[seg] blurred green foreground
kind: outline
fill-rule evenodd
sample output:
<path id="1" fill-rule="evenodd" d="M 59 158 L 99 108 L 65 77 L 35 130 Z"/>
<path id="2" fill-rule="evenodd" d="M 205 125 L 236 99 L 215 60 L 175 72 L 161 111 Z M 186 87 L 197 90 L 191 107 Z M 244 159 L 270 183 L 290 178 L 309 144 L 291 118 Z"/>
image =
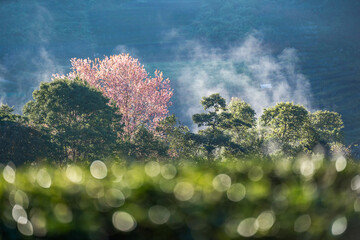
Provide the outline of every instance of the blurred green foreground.
<path id="1" fill-rule="evenodd" d="M 88 164 L 53 166 L 45 164 L 23 166 L 17 169 L 11 164 L 0 166 L 0 239 L 359 239 L 360 228 L 360 165 L 340 156 L 329 160 L 317 155 L 299 157 L 295 160 L 247 159 L 226 159 L 222 162 L 210 162 L 198 163 L 183 161 L 177 163 L 149 161 L 145 163 L 127 163 L 117 160 L 94 161 Z"/>

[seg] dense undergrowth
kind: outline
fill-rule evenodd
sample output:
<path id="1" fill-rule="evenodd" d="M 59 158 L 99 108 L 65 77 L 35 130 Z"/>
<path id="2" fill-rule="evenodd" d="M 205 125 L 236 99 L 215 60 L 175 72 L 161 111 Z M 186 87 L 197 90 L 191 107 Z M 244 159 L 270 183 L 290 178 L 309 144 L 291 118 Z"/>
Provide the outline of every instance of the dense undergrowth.
<path id="1" fill-rule="evenodd" d="M 129 163 L 116 159 L 77 164 L 73 163 L 54 167 L 54 163 L 48 164 L 23 165 L 17 169 L 11 164 L 1 166 L 0 195 L 0 239 L 246 239 L 356 239 L 359 233 L 360 187 L 359 164 L 341 157 L 333 159 L 325 159 L 319 155 L 311 155 L 291 160 L 285 159 L 252 158 L 240 159 L 224 159 L 220 162 L 160 161 L 135 162 Z"/>

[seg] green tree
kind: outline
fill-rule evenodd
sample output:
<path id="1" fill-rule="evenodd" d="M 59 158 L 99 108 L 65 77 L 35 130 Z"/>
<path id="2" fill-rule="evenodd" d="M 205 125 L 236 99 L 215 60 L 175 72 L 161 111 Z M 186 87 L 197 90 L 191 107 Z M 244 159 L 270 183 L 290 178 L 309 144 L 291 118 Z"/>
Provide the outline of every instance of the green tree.
<path id="1" fill-rule="evenodd" d="M 344 127 L 344 125 L 340 114 L 336 112 L 326 111 L 318 111 L 311 114 L 310 115 L 310 120 L 311 124 L 315 131 L 318 141 L 322 143 L 329 144 L 327 143 L 338 142 L 343 143 L 344 139 L 343 133 L 342 130 Z"/>
<path id="2" fill-rule="evenodd" d="M 232 115 L 234 119 L 239 119 L 237 120 L 242 122 L 242 123 L 241 127 L 248 128 L 254 127 L 256 124 L 256 119 L 255 115 L 256 115 L 255 111 L 251 106 L 251 105 L 242 100 L 238 98 L 232 98 L 228 106 L 229 111 Z"/>
<path id="3" fill-rule="evenodd" d="M 50 133 L 52 137 L 52 141 L 58 146 L 64 156 L 75 160 L 80 157 L 89 158 L 93 158 L 111 154 L 114 149 L 122 127 L 119 123 L 121 116 L 117 113 L 117 109 L 114 105 L 109 103 L 109 99 L 103 96 L 102 93 L 85 82 L 79 79 L 70 80 L 65 78 L 63 79 L 57 79 L 48 83 L 41 83 L 40 89 L 33 92 L 33 100 L 27 103 L 24 107 L 23 111 L 25 116 L 29 118 L 31 122 L 41 127 L 42 130 Z"/>
<path id="4" fill-rule="evenodd" d="M 123 156 L 132 159 L 144 159 L 152 157 L 166 157 L 167 155 L 168 146 L 163 142 L 159 136 L 154 135 L 154 133 L 150 131 L 144 126 L 139 126 L 133 133 L 130 140 L 129 136 L 123 141 L 120 148 Z"/>
<path id="5" fill-rule="evenodd" d="M 218 93 L 214 94 L 213 94 L 208 97 L 203 97 L 201 101 L 201 103 L 205 111 L 208 110 L 208 112 L 206 113 L 194 114 L 192 118 L 195 124 L 196 123 L 199 127 L 206 126 L 204 127 L 209 127 L 214 130 L 219 128 L 223 124 L 225 119 L 229 119 L 231 115 L 226 112 L 226 103 L 225 99 L 221 97 Z"/>
<path id="6" fill-rule="evenodd" d="M 168 147 L 168 154 L 172 157 L 192 158 L 196 157 L 199 149 L 196 146 L 194 140 L 190 137 L 193 135 L 190 131 L 188 127 L 181 124 L 177 122 L 175 115 L 170 115 L 164 120 L 159 124 L 158 131 L 162 133 L 162 139 Z"/>
<path id="7" fill-rule="evenodd" d="M 48 135 L 29 125 L 25 118 L 17 114 L 13 114 L 13 108 L 6 105 L 0 105 L 0 162 L 4 163 L 11 161 L 17 164 L 21 164 L 25 162 L 32 162 L 36 160 L 49 157 L 53 157 L 55 151 L 54 147 L 51 143 Z"/>
<path id="8" fill-rule="evenodd" d="M 280 145 L 282 149 L 285 153 L 295 153 L 301 151 L 308 142 L 308 135 L 305 133 L 308 129 L 309 117 L 309 113 L 304 106 L 300 105 L 296 105 L 292 103 L 286 102 L 287 103 L 281 102 L 276 105 L 276 106 L 265 109 L 261 117 L 262 126 L 266 127 L 268 129 L 265 133 L 265 139 L 270 142 L 274 142 Z"/>
<path id="9" fill-rule="evenodd" d="M 344 145 L 344 138 L 342 129 L 345 128 L 340 114 L 336 112 L 326 111 L 321 110 L 310 114 L 310 119 L 309 128 L 308 132 L 310 141 L 309 142 L 309 149 L 312 150 L 315 146 L 320 145 L 324 147 L 327 153 L 334 153 L 340 151 L 344 153 L 348 154 L 349 149 Z"/>
<path id="10" fill-rule="evenodd" d="M 193 158 L 196 154 L 197 147 L 195 146 L 194 142 L 191 138 L 192 134 L 188 127 L 177 123 L 175 115 L 170 115 L 160 122 L 157 127 L 155 133 L 150 131 L 144 126 L 138 127 L 138 128 L 131 137 L 127 136 L 121 146 L 123 156 L 132 158 L 141 159 L 155 157 L 180 157 Z"/>
<path id="11" fill-rule="evenodd" d="M 238 98 L 232 98 L 230 102 L 227 107 L 228 111 L 231 115 L 231 117 L 228 121 L 228 125 L 225 131 L 230 135 L 233 142 L 241 146 L 248 151 L 253 152 L 259 152 L 260 141 L 256 127 L 256 114 L 253 108 L 247 103 Z"/>
<path id="12" fill-rule="evenodd" d="M 9 121 L 15 122 L 20 120 L 21 118 L 21 116 L 17 114 L 13 114 L 14 109 L 6 104 L 2 104 L 0 107 L 0 122 Z"/>
<path id="13" fill-rule="evenodd" d="M 215 149 L 223 147 L 234 150 L 243 150 L 236 144 L 231 141 L 231 137 L 225 133 L 224 129 L 230 128 L 232 124 L 238 124 L 238 122 L 233 119 L 231 113 L 227 112 L 225 99 L 223 98 L 218 94 L 213 94 L 208 97 L 202 97 L 201 103 L 206 113 L 194 114 L 192 118 L 194 122 L 200 127 L 206 126 L 207 128 L 199 130 L 199 134 L 192 135 L 192 138 L 195 142 L 201 145 L 205 148 L 208 158 L 210 158 L 210 155 Z"/>

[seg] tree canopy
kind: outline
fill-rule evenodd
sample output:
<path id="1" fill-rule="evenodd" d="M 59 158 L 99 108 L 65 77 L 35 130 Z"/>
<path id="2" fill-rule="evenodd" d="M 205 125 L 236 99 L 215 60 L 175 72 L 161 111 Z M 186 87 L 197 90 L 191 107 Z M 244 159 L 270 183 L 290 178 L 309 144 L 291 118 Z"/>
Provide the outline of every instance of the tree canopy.
<path id="1" fill-rule="evenodd" d="M 6 104 L 2 104 L 0 107 L 0 122 L 9 121 L 15 122 L 21 119 L 21 116 L 17 114 L 13 114 L 14 109 Z"/>
<path id="2" fill-rule="evenodd" d="M 309 114 L 305 107 L 301 105 L 297 105 L 293 103 L 287 102 L 282 102 L 272 107 L 266 108 L 263 113 L 261 117 L 261 121 L 263 126 L 268 128 L 266 132 L 265 137 L 268 141 L 274 141 L 282 146 L 284 151 L 286 149 L 285 147 L 293 149 L 296 148 L 301 148 L 302 142 L 304 135 L 305 126 L 309 119 Z"/>
<path id="3" fill-rule="evenodd" d="M 17 114 L 13 113 L 14 109 L 5 104 L 0 106 L 0 162 L 4 163 L 10 161 L 19 164 L 27 162 L 33 162 L 33 161 L 49 157 L 49 158 L 53 158 L 57 157 L 53 153 L 54 149 L 47 134 L 34 127 L 29 125 L 25 118 Z"/>
<path id="4" fill-rule="evenodd" d="M 243 151 L 243 148 L 237 144 L 231 141 L 231 137 L 227 130 L 229 130 L 235 126 L 241 126 L 247 123 L 235 117 L 232 113 L 227 111 L 226 104 L 226 100 L 217 93 L 211 95 L 207 97 L 203 97 L 201 101 L 203 108 L 208 111 L 205 113 L 193 114 L 193 121 L 200 127 L 204 126 L 208 128 L 199 130 L 199 134 L 192 137 L 197 143 L 202 145 L 205 149 L 207 153 L 208 157 L 212 151 L 218 148 L 224 147 L 230 149 L 238 151 Z"/>
<path id="5" fill-rule="evenodd" d="M 68 78 L 73 79 L 77 77 L 81 78 L 92 86 L 98 89 L 108 98 L 115 102 L 122 117 L 122 123 L 124 123 L 124 130 L 127 135 L 132 135 L 142 126 L 146 127 L 150 132 L 155 132 L 157 126 L 168 115 L 168 108 L 171 104 L 170 100 L 173 94 L 170 84 L 170 79 L 163 79 L 163 73 L 155 70 L 154 77 L 150 77 L 143 66 L 138 61 L 127 54 L 121 54 L 106 57 L 102 60 L 98 59 L 93 60 L 87 59 L 71 59 L 72 70 L 74 71 L 68 74 Z"/>
<path id="6" fill-rule="evenodd" d="M 316 130 L 316 134 L 318 139 L 318 141 L 326 143 L 337 142 L 343 142 L 344 138 L 342 130 L 344 127 L 343 122 L 339 113 L 325 110 L 326 111 L 317 111 L 311 114 L 310 118 L 312 125 Z"/>
<path id="7" fill-rule="evenodd" d="M 120 123 L 121 117 L 117 112 L 117 108 L 113 105 L 109 105 L 109 99 L 103 96 L 102 93 L 85 82 L 77 78 L 72 80 L 66 79 L 57 79 L 48 83 L 41 83 L 40 89 L 33 92 L 33 100 L 27 103 L 24 107 L 24 115 L 29 118 L 31 122 L 41 127 L 45 131 L 51 134 L 53 142 L 57 145 L 64 157 L 69 156 L 74 160 L 80 157 L 92 158 L 111 153 L 120 134 L 122 125 Z"/>
<path id="8" fill-rule="evenodd" d="M 266 128 L 265 135 L 265 139 L 269 142 L 273 141 L 281 146 L 282 150 L 289 153 L 289 150 L 293 154 L 302 151 L 312 151 L 317 145 L 321 145 L 330 151 L 332 145 L 336 144 L 343 147 L 343 137 L 342 128 L 344 128 L 341 115 L 335 112 L 325 111 L 319 111 L 312 113 L 307 110 L 304 106 L 294 104 L 289 102 L 285 103 L 282 102 L 277 104 L 276 106 L 265 109 L 263 114 L 261 117 L 261 123 Z"/>
<path id="9" fill-rule="evenodd" d="M 249 104 L 242 100 L 238 98 L 232 98 L 227 107 L 229 112 L 232 116 L 227 128 L 225 130 L 231 137 L 233 142 L 240 145 L 244 148 L 249 152 L 259 151 L 259 145 L 260 143 L 256 127 L 257 126 L 256 121 L 256 114 L 254 109 Z"/>

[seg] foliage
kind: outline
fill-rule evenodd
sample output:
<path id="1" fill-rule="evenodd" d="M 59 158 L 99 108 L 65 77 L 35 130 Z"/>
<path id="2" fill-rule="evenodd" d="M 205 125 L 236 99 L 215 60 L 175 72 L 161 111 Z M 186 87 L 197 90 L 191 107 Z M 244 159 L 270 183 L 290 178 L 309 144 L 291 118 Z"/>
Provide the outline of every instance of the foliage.
<path id="1" fill-rule="evenodd" d="M 0 122 L 8 121 L 15 122 L 19 121 L 21 118 L 21 116 L 17 114 L 13 114 L 14 109 L 11 107 L 5 104 L 2 104 L 0 107 Z"/>
<path id="2" fill-rule="evenodd" d="M 348 151 L 343 144 L 343 136 L 342 129 L 344 128 L 341 115 L 335 112 L 325 111 L 319 111 L 312 113 L 308 112 L 305 107 L 291 103 L 278 103 L 276 106 L 265 109 L 261 119 L 262 125 L 267 128 L 265 132 L 265 140 L 269 142 L 274 142 L 279 145 L 281 150 L 291 155 L 294 155 L 302 151 L 313 151 L 318 145 L 322 145 L 325 149 L 327 153 L 334 152 L 336 148 L 337 150 L 342 149 L 343 154 Z"/>
<path id="3" fill-rule="evenodd" d="M 13 113 L 13 108 L 3 104 L 0 108 L 0 162 L 4 163 L 6 162 L 13 161 L 14 163 L 19 164 L 26 162 L 33 162 L 33 161 L 48 157 L 56 157 L 52 154 L 54 151 L 54 146 L 50 142 L 49 135 L 29 125 L 26 120 L 19 115 Z"/>
<path id="4" fill-rule="evenodd" d="M 120 149 L 124 157 L 129 158 L 135 160 L 145 159 L 151 157 L 163 157 L 167 156 L 167 152 L 168 148 L 164 143 L 160 137 L 156 136 L 146 128 L 141 125 L 133 134 L 132 139 L 125 138 L 125 141 L 121 144 Z"/>
<path id="5" fill-rule="evenodd" d="M 222 163 L 208 162 L 204 164 L 183 161 L 179 163 L 150 161 L 145 164 L 139 163 L 128 164 L 116 161 L 95 161 L 89 164 L 60 166 L 56 167 L 44 165 L 23 166 L 17 169 L 11 165 L 1 166 L 0 197 L 0 236 L 4 239 L 191 239 L 278 239 L 356 239 L 359 234 L 357 224 L 359 220 L 360 200 L 357 196 L 360 190 L 359 164 L 340 158 L 332 162 L 319 155 L 311 155 L 292 161 L 285 159 L 233 159 Z"/>
<path id="6" fill-rule="evenodd" d="M 254 127 L 256 124 L 256 120 L 255 116 L 256 114 L 253 108 L 247 103 L 238 98 L 232 98 L 228 106 L 229 112 L 232 113 L 233 117 L 237 119 L 239 121 L 244 122 L 244 124 L 240 126 L 235 126 L 238 127 L 243 127 L 247 128 Z"/>
<path id="7" fill-rule="evenodd" d="M 155 77 L 149 77 L 145 69 L 137 60 L 125 54 L 109 56 L 101 60 L 97 58 L 95 60 L 85 59 L 79 59 L 73 58 L 71 61 L 73 72 L 69 73 L 68 77 L 72 79 L 79 77 L 101 91 L 105 96 L 115 102 L 122 117 L 122 123 L 124 123 L 124 130 L 127 135 L 132 135 L 141 126 L 146 126 L 152 132 L 155 130 L 159 122 L 165 118 L 168 113 L 168 109 L 172 95 L 172 90 L 169 85 L 170 79 L 163 79 L 163 74 L 159 71 L 155 71 Z"/>
<path id="8" fill-rule="evenodd" d="M 342 133 L 343 123 L 340 114 L 334 112 L 324 111 L 318 111 L 314 113 L 310 113 L 305 107 L 291 103 L 279 102 L 276 106 L 265 109 L 260 119 L 260 126 L 257 126 L 256 121 L 255 112 L 249 104 L 237 98 L 233 98 L 227 106 L 225 99 L 218 94 L 213 94 L 208 97 L 203 97 L 201 103 L 207 112 L 193 115 L 193 121 L 200 127 L 206 127 L 205 129 L 201 129 L 198 134 L 192 134 L 190 138 L 196 143 L 205 149 L 209 157 L 216 152 L 213 150 L 221 150 L 223 154 L 251 153 L 252 154 L 273 154 L 278 152 L 290 156 L 294 156 L 302 152 L 312 152 L 318 145 L 322 145 L 329 154 L 334 154 L 335 149 L 345 155 L 349 151 L 343 144 L 343 137 Z"/>
<path id="9" fill-rule="evenodd" d="M 336 112 L 324 111 L 319 111 L 312 113 L 310 116 L 310 120 L 312 125 L 315 130 L 316 128 L 316 134 L 319 142 L 326 143 L 331 143 L 338 142 L 342 143 L 344 140 L 342 130 L 344 127 L 342 119 L 340 114 Z"/>
<path id="10" fill-rule="evenodd" d="M 232 98 L 230 102 L 227 107 L 229 112 L 232 116 L 232 120 L 229 125 L 229 127 L 225 130 L 231 137 L 233 142 L 241 146 L 249 152 L 255 153 L 260 151 L 261 140 L 258 136 L 258 130 L 256 127 L 256 114 L 253 108 L 247 103 L 238 98 Z"/>
<path id="11" fill-rule="evenodd" d="M 225 113 L 226 107 L 226 102 L 224 98 L 223 98 L 217 93 L 218 94 L 213 94 L 208 97 L 203 97 L 201 101 L 202 107 L 203 105 L 204 110 L 214 110 L 207 113 L 195 114 L 193 115 L 193 119 L 194 123 L 198 125 L 198 127 L 206 126 L 207 127 L 212 127 L 210 128 L 215 129 L 219 128 L 222 123 L 223 123 L 224 119 L 229 118 L 229 114 Z"/>
<path id="12" fill-rule="evenodd" d="M 175 115 L 170 115 L 163 120 L 158 127 L 157 131 L 163 133 L 162 138 L 164 142 L 168 147 L 168 155 L 172 157 L 190 158 L 194 158 L 197 154 L 199 149 L 192 138 L 194 134 L 190 132 L 189 128 L 177 122 Z"/>
<path id="13" fill-rule="evenodd" d="M 264 127 L 268 127 L 268 130 L 265 134 L 265 139 L 270 142 L 273 141 L 281 145 L 283 151 L 288 152 L 296 152 L 301 151 L 304 147 L 306 140 L 306 136 L 304 133 L 307 129 L 306 127 L 309 120 L 309 114 L 305 107 L 291 103 L 287 102 L 280 102 L 276 106 L 265 109 L 261 117 L 261 122 Z"/>
<path id="14" fill-rule="evenodd" d="M 112 152 L 121 129 L 120 121 L 121 116 L 116 113 L 116 107 L 108 104 L 110 100 L 103 96 L 101 92 L 91 87 L 86 83 L 79 79 L 75 78 L 74 80 L 64 79 L 57 79 L 49 83 L 41 83 L 40 89 L 33 92 L 33 100 L 27 103 L 24 107 L 24 114 L 35 124 L 41 127 L 43 131 L 50 133 L 52 141 L 57 145 L 64 157 L 70 156 L 74 160 L 80 157 L 91 158 L 98 157 Z"/>
<path id="15" fill-rule="evenodd" d="M 201 103 L 204 109 L 209 111 L 206 113 L 194 114 L 192 118 L 195 124 L 196 124 L 200 127 L 204 126 L 209 128 L 199 130 L 199 134 L 193 136 L 193 140 L 204 147 L 209 157 L 212 152 L 216 149 L 222 147 L 230 146 L 230 137 L 222 131 L 222 128 L 227 127 L 229 123 L 231 116 L 226 110 L 226 101 L 218 94 L 213 94 L 208 97 L 202 97 Z"/>

